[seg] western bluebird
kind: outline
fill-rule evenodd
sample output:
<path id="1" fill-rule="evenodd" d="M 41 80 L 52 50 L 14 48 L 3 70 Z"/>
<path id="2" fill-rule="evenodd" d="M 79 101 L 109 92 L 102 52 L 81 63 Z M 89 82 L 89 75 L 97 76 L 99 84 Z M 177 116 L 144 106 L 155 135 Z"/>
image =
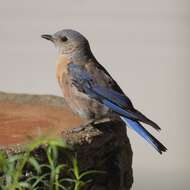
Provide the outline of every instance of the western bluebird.
<path id="1" fill-rule="evenodd" d="M 125 121 L 129 127 L 133 129 L 157 150 L 160 154 L 168 149 L 162 144 L 145 129 L 140 122 L 142 122 L 150 125 L 157 130 L 161 130 L 159 126 L 133 107 L 131 100 L 127 97 L 119 86 L 102 65 L 100 65 L 92 53 L 90 47 L 88 40 L 83 35 L 76 31 L 68 29 L 59 31 L 52 35 L 42 35 L 42 37 L 53 42 L 58 49 L 59 55 L 57 62 L 57 78 L 64 95 L 65 100 L 74 112 L 78 114 L 86 123 L 93 123 L 101 120 L 107 118 L 119 117 Z"/>

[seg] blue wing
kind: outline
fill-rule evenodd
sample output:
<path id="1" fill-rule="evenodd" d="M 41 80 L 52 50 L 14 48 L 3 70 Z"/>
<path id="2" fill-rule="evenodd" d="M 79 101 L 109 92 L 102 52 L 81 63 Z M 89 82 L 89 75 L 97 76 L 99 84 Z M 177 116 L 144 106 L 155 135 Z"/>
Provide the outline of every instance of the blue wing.
<path id="1" fill-rule="evenodd" d="M 108 87 L 104 86 L 100 86 L 98 83 L 82 66 L 74 64 L 70 64 L 69 71 L 73 78 L 73 83 L 78 89 L 79 90 L 83 92 L 92 98 L 93 98 L 97 100 L 124 118 L 124 119 L 128 124 L 130 126 L 141 136 L 153 146 L 159 152 L 166 151 L 166 148 L 143 127 L 138 121 L 140 121 L 148 124 L 152 126 L 156 129 L 159 130 L 160 128 L 157 124 L 150 120 L 141 113 L 135 109 L 134 108 L 130 100 L 127 96 L 120 92 L 118 92 Z"/>
<path id="2" fill-rule="evenodd" d="M 95 84 L 92 88 L 96 94 L 111 102 L 122 109 L 122 111 L 121 111 L 124 115 L 122 116 L 128 116 L 128 118 L 130 118 L 134 120 L 143 122 L 150 125 L 156 129 L 156 130 L 160 130 L 160 127 L 154 122 L 149 119 L 144 115 L 140 112 L 135 109 L 132 104 L 129 98 L 125 95 L 111 89 L 108 89 L 108 88 L 96 85 Z"/>
<path id="3" fill-rule="evenodd" d="M 102 101 L 106 100 L 112 102 L 112 103 L 120 108 L 120 115 L 122 112 L 122 116 L 126 116 L 129 118 L 134 120 L 143 122 L 150 125 L 156 129 L 156 130 L 160 130 L 160 127 L 154 122 L 149 119 L 144 115 L 140 112 L 134 108 L 130 100 L 126 95 L 121 92 L 117 92 L 117 91 L 110 88 L 104 86 L 100 86 L 97 82 L 94 82 L 94 80 L 90 74 L 81 66 L 76 64 L 70 64 L 69 68 L 69 72 L 70 71 L 76 86 L 82 91 L 86 90 L 85 91 L 85 93 L 96 99 L 97 99 L 102 102 Z M 117 85 L 116 83 L 113 84 Z M 115 88 L 118 89 L 120 88 Z"/>

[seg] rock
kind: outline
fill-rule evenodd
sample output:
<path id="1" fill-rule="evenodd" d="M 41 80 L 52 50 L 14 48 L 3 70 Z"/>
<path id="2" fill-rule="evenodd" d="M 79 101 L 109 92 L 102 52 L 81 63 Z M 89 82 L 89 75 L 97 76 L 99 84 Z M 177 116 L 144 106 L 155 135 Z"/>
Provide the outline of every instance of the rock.
<path id="1" fill-rule="evenodd" d="M 94 125 L 88 125 L 84 130 L 77 132 L 70 130 L 75 127 L 80 126 L 81 122 L 79 118 L 72 113 L 65 103 L 63 98 L 55 96 L 43 95 L 11 94 L 0 92 L 0 108 L 1 106 L 0 115 L 0 147 L 8 153 L 14 154 L 22 150 L 22 145 L 31 139 L 41 135 L 49 135 L 62 136 L 68 144 L 72 144 L 77 154 L 78 161 L 81 169 L 84 170 L 93 168 L 105 171 L 107 173 L 96 179 L 95 183 L 87 188 L 89 190 L 129 190 L 133 183 L 132 166 L 132 152 L 129 140 L 126 134 L 126 129 L 125 124 L 121 121 L 116 120 Z"/>

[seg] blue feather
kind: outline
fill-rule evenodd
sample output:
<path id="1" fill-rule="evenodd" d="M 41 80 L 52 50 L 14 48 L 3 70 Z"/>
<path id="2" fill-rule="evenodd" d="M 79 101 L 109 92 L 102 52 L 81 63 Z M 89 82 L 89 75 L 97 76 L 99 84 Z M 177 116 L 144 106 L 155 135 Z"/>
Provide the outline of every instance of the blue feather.
<path id="1" fill-rule="evenodd" d="M 157 145 L 151 137 L 149 133 L 147 133 L 148 131 L 138 122 L 122 117 L 122 118 L 126 123 L 127 121 L 128 126 L 137 132 L 137 134 L 138 134 L 142 137 L 149 143 L 157 150 L 159 151 Z"/>
<path id="2" fill-rule="evenodd" d="M 106 88 L 102 86 L 97 85 L 93 85 L 91 91 L 93 91 L 96 95 L 98 97 L 105 103 L 103 104 L 108 104 L 109 106 L 114 108 L 116 112 L 120 114 L 133 120 L 137 120 L 145 123 L 149 125 L 150 125 L 157 130 L 160 130 L 160 127 L 154 122 L 149 119 L 144 115 L 140 112 L 134 109 L 132 104 L 129 98 L 123 94 L 117 92 L 109 88 Z"/>
<path id="3" fill-rule="evenodd" d="M 124 110 L 118 106 L 109 101 L 105 99 L 104 101 L 103 99 L 104 104 L 117 113 L 123 116 L 124 117 L 121 117 L 128 125 L 130 127 L 138 134 L 142 137 L 150 144 L 161 154 L 162 154 L 162 151 L 166 151 L 167 150 L 165 146 L 162 144 L 153 136 L 137 121 L 132 120 L 128 118 L 128 113 Z"/>
<path id="4" fill-rule="evenodd" d="M 102 102 L 108 107 L 113 110 L 120 115 L 125 117 L 134 118 L 135 119 L 134 113 L 132 113 L 123 109 L 117 105 L 106 99 L 103 99 Z M 135 118 L 138 119 L 138 118 L 139 117 Z"/>
<path id="5" fill-rule="evenodd" d="M 102 96 L 106 97 L 110 99 L 114 102 L 118 102 L 116 103 L 122 106 L 125 107 L 130 105 L 131 107 L 131 102 L 127 96 L 116 91 L 111 89 L 112 88 L 107 88 L 102 86 L 96 85 L 94 85 L 93 88 L 94 91 L 98 94 Z"/>

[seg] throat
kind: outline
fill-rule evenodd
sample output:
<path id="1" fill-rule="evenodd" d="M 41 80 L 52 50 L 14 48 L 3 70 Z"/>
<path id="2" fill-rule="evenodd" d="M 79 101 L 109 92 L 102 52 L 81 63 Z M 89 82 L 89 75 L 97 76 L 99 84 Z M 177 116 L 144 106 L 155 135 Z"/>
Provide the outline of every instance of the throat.
<path id="1" fill-rule="evenodd" d="M 70 55 L 60 53 L 58 56 L 57 60 L 57 64 L 60 63 L 65 63 L 66 65 L 67 62 L 71 62 L 71 56 L 68 56 Z"/>

